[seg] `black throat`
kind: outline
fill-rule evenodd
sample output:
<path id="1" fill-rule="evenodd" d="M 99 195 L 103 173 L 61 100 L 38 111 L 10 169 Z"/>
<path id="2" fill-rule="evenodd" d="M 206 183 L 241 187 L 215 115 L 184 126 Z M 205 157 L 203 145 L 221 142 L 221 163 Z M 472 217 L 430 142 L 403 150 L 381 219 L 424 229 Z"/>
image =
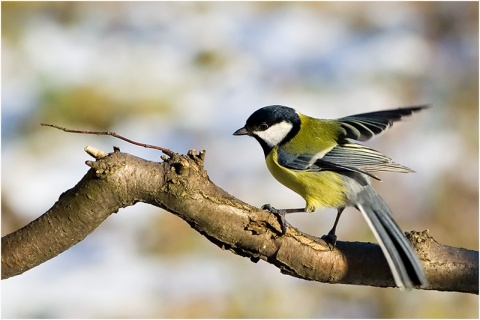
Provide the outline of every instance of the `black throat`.
<path id="1" fill-rule="evenodd" d="M 274 147 L 270 147 L 267 143 L 257 136 L 255 135 L 252 136 L 258 141 L 262 148 L 264 153 L 265 157 L 267 157 L 269 153 L 270 153 L 273 148 Z"/>

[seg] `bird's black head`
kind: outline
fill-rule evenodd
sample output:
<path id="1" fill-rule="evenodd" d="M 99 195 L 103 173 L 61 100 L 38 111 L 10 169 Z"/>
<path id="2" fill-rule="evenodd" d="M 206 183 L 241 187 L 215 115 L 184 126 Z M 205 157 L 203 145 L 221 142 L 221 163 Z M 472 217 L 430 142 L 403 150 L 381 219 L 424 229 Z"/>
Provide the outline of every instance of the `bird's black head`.
<path id="1" fill-rule="evenodd" d="M 244 127 L 236 131 L 233 135 L 249 135 L 254 137 L 261 144 L 265 154 L 268 154 L 273 147 L 277 145 L 288 141 L 297 134 L 300 128 L 300 118 L 297 112 L 292 108 L 279 105 L 273 105 L 264 107 L 256 111 L 248 118 Z"/>

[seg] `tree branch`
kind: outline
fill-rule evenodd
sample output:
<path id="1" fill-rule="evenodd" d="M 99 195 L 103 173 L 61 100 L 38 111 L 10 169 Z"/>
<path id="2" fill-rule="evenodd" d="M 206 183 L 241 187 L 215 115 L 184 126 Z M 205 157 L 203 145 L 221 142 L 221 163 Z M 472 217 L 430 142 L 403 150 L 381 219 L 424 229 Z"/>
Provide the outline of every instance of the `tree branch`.
<path id="1" fill-rule="evenodd" d="M 85 162 L 91 168 L 76 186 L 62 194 L 50 210 L 26 226 L 2 238 L 2 279 L 18 275 L 54 257 L 82 240 L 112 213 L 140 201 L 160 207 L 182 218 L 193 228 L 218 246 L 250 259 L 255 262 L 261 259 L 276 266 L 282 273 L 305 279 L 323 282 L 388 287 L 396 286 L 380 247 L 376 244 L 355 242 L 338 242 L 335 250 L 330 250 L 324 240 L 305 234 L 290 225 L 285 235 L 281 233 L 281 228 L 276 216 L 238 200 L 211 182 L 203 166 L 205 153 L 192 150 L 186 155 L 172 154 L 161 163 L 148 161 L 116 150 L 109 154 L 87 146 L 86 151 L 97 160 Z M 429 281 L 428 290 L 456 291 L 478 294 L 478 252 L 439 244 L 425 232 L 410 232 L 408 236 L 423 263 Z"/>

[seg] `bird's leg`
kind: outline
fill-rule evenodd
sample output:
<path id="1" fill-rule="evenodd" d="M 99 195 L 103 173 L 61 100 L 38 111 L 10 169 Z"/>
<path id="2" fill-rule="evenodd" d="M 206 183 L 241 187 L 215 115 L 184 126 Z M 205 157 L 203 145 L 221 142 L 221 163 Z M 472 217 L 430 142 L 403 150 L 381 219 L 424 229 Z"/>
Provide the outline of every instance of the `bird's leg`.
<path id="1" fill-rule="evenodd" d="M 305 212 L 305 208 L 295 209 L 276 209 L 269 204 L 264 204 L 261 208 L 270 212 L 278 217 L 282 232 L 282 234 L 285 234 L 288 227 L 288 223 L 285 218 L 285 214 L 300 212 Z"/>
<path id="2" fill-rule="evenodd" d="M 322 238 L 329 246 L 332 251 L 335 247 L 336 242 L 337 238 L 336 233 L 336 228 L 339 221 L 341 215 L 345 207 L 342 207 L 337 209 L 337 215 L 334 224 L 332 228 L 328 233 L 327 235 L 323 235 Z"/>

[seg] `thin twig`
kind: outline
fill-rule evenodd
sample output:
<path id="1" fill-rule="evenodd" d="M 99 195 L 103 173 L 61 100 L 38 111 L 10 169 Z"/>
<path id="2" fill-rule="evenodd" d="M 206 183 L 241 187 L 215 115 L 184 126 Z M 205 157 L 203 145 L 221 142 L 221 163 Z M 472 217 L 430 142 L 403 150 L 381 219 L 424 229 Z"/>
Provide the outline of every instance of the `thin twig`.
<path id="1" fill-rule="evenodd" d="M 54 128 L 70 133 L 90 134 L 101 135 L 109 135 L 114 137 L 125 141 L 132 144 L 146 148 L 149 148 L 159 150 L 171 157 L 173 157 L 175 153 L 172 151 L 168 149 L 157 146 L 142 143 L 136 142 L 110 131 L 97 131 L 79 130 L 75 130 L 66 128 L 51 124 L 41 123 L 41 126 L 45 126 Z"/>

